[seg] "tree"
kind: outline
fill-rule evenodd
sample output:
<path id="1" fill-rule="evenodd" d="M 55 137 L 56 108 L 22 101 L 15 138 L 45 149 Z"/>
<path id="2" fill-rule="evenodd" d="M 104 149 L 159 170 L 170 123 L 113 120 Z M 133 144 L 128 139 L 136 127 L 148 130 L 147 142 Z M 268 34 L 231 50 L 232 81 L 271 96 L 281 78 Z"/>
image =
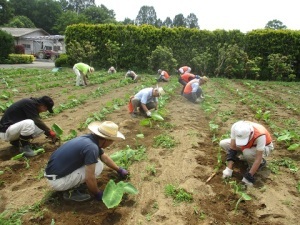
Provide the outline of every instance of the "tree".
<path id="1" fill-rule="evenodd" d="M 183 14 L 179 14 L 175 16 L 173 20 L 173 27 L 187 27 L 187 25 L 185 17 L 184 18 Z"/>
<path id="2" fill-rule="evenodd" d="M 0 0 L 0 25 L 2 25 L 8 22 L 13 16 L 13 7 L 12 5 L 9 1 L 5 0 Z"/>
<path id="3" fill-rule="evenodd" d="M 84 42 L 80 43 L 76 41 L 71 41 L 67 47 L 68 56 L 68 60 L 69 60 L 71 64 L 73 64 L 77 62 L 83 62 L 88 64 L 92 66 L 92 65 L 95 60 L 94 61 L 95 56 L 97 53 L 97 49 L 95 45 L 95 43 L 87 41 L 82 41 Z"/>
<path id="4" fill-rule="evenodd" d="M 275 29 L 273 30 L 287 29 L 287 26 L 285 25 L 280 21 L 276 19 L 273 20 L 268 22 L 265 27 L 267 29 Z"/>
<path id="5" fill-rule="evenodd" d="M 71 10 L 77 13 L 78 14 L 80 13 L 87 8 L 92 6 L 96 6 L 95 4 L 95 0 L 68 0 L 68 5 L 67 3 L 66 9 Z M 66 1 L 60 1 L 63 3 Z"/>
<path id="6" fill-rule="evenodd" d="M 169 28 L 172 28 L 173 27 L 173 23 L 171 19 L 169 18 L 171 17 L 167 17 L 163 23 L 163 26 L 165 26 Z"/>
<path id="7" fill-rule="evenodd" d="M 187 16 L 186 22 L 187 28 L 195 28 L 199 29 L 200 28 L 198 24 L 198 19 L 195 14 L 191 13 Z"/>
<path id="8" fill-rule="evenodd" d="M 142 6 L 135 21 L 136 25 L 140 25 L 145 24 L 156 26 L 155 25 L 157 19 L 156 12 L 154 8 L 155 7 L 149 6 Z"/>
<path id="9" fill-rule="evenodd" d="M 83 23 L 87 23 L 88 20 L 85 15 L 81 14 L 77 15 L 77 13 L 72 11 L 70 11 L 68 10 L 60 15 L 58 19 L 56 21 L 53 28 L 56 32 L 60 34 L 64 34 L 65 30 L 66 30 L 67 26 L 74 24 Z"/>
<path id="10" fill-rule="evenodd" d="M 83 10 L 82 14 L 87 18 L 90 23 L 94 24 L 115 23 L 116 23 L 115 16 L 115 14 L 113 10 L 109 10 L 103 5 L 99 6 L 92 6 L 87 8 Z"/>
<path id="11" fill-rule="evenodd" d="M 14 48 L 14 39 L 12 35 L 7 33 L 7 32 L 0 30 L 0 44 L 1 42 L 0 49 L 0 62 L 4 62 L 5 59 L 7 59 L 9 54 L 13 52 Z"/>
<path id="12" fill-rule="evenodd" d="M 16 17 L 12 17 L 14 18 L 10 20 L 8 24 L 5 25 L 9 27 L 24 28 L 35 28 L 36 26 L 34 24 L 28 17 L 24 16 L 14 16 Z"/>
<path id="13" fill-rule="evenodd" d="M 157 48 L 152 52 L 150 57 L 148 57 L 149 63 L 149 67 L 153 70 L 164 69 L 162 70 L 173 71 L 175 67 L 176 69 L 177 62 L 173 55 L 172 49 L 167 47 L 157 46 Z"/>
<path id="14" fill-rule="evenodd" d="M 20 15 L 28 17 L 34 24 L 33 15 L 36 8 L 37 0 L 33 0 L 27 1 L 29 0 L 12 0 L 8 1 L 10 2 L 14 10 L 14 15 Z M 45 13 L 44 11 L 43 13 Z"/>
<path id="15" fill-rule="evenodd" d="M 126 17 L 122 23 L 122 24 L 127 25 L 132 24 L 133 25 L 134 24 L 134 20 L 130 20 L 132 19 Z"/>
<path id="16" fill-rule="evenodd" d="M 155 25 L 155 26 L 159 28 L 162 27 L 163 24 L 161 20 L 159 19 L 157 19 Z"/>

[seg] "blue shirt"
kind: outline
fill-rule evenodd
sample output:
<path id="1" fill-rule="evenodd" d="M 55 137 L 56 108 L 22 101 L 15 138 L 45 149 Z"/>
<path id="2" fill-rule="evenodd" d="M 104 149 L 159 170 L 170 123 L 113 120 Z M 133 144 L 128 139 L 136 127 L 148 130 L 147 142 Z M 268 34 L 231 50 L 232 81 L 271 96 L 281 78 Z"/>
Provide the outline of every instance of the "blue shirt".
<path id="1" fill-rule="evenodd" d="M 77 169 L 81 167 L 86 165 L 90 165 L 98 162 L 98 157 L 105 152 L 98 146 L 98 139 L 92 134 L 87 134 L 73 139 L 67 142 L 61 146 L 52 154 L 45 170 L 47 175 L 56 175 L 59 177 L 63 177 L 71 173 Z"/>
<path id="2" fill-rule="evenodd" d="M 134 97 L 140 100 L 142 104 L 143 104 L 147 105 L 145 104 L 152 102 L 157 102 L 157 98 L 152 95 L 153 89 L 154 88 L 145 88 L 141 90 L 134 96 Z"/>

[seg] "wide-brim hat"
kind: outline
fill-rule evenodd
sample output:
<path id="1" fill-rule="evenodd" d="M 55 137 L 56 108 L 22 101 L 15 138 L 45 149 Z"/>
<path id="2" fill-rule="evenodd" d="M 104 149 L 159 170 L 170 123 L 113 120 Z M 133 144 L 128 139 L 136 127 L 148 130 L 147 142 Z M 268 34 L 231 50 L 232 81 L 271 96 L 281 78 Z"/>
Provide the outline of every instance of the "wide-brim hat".
<path id="1" fill-rule="evenodd" d="M 237 146 L 244 146 L 248 144 L 250 137 L 253 131 L 253 127 L 252 126 L 249 122 L 244 121 L 240 121 L 236 123 L 235 122 L 234 129 L 235 137 L 235 141 Z"/>
<path id="2" fill-rule="evenodd" d="M 95 121 L 97 122 L 93 122 L 88 125 L 88 129 L 93 133 L 105 139 L 112 140 L 123 140 L 125 139 L 124 135 L 120 132 L 119 133 L 119 129 L 118 125 L 111 121 L 107 121 L 103 122 Z"/>

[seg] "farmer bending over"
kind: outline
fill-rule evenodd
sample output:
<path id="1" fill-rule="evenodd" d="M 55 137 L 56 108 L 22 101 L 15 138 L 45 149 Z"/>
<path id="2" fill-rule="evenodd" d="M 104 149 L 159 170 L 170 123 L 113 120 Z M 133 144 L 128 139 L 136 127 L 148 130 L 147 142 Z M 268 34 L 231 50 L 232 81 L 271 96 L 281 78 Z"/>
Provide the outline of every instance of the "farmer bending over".
<path id="1" fill-rule="evenodd" d="M 3 116 L 0 121 L 0 138 L 5 141 L 9 141 L 13 146 L 18 147 L 21 153 L 24 153 L 24 156 L 31 157 L 35 155 L 35 154 L 30 143 L 31 139 L 36 137 L 44 133 L 47 137 L 51 138 L 54 143 L 57 140 L 56 133 L 49 128 L 40 118 L 39 113 L 48 111 L 53 114 L 53 109 L 54 103 L 52 99 L 48 96 L 44 96 L 39 98 L 25 98 L 18 101 L 14 103 L 9 107 L 6 110 Z"/>
<path id="2" fill-rule="evenodd" d="M 194 103 L 198 103 L 199 102 L 204 98 L 203 93 L 201 87 L 201 85 L 205 84 L 208 80 L 209 79 L 205 76 L 201 77 L 199 78 L 201 79 L 194 79 L 188 82 L 185 87 L 183 92 L 183 96 L 190 101 Z"/>
<path id="3" fill-rule="evenodd" d="M 82 63 L 78 63 L 73 66 L 73 70 L 76 75 L 76 86 L 85 86 L 87 85 L 87 81 L 88 77 L 87 75 L 88 73 L 92 73 L 94 72 L 94 68 L 89 66 L 89 65 Z"/>
<path id="4" fill-rule="evenodd" d="M 45 170 L 45 176 L 48 180 L 48 182 L 53 189 L 57 191 L 64 191 L 63 195 L 64 199 L 81 202 L 90 199 L 91 195 L 96 199 L 101 201 L 103 192 L 98 189 L 96 177 L 100 175 L 103 170 L 103 163 L 115 171 L 124 179 L 128 174 L 128 171 L 116 165 L 116 164 L 104 151 L 104 149 L 112 144 L 116 140 L 121 140 L 125 139 L 124 135 L 119 130 L 119 126 L 109 120 L 104 122 L 93 122 L 87 127 L 92 133 L 77 137 L 67 142 L 61 146 L 52 154 Z M 84 183 L 87 185 L 88 193 L 84 191 L 82 187 Z"/>

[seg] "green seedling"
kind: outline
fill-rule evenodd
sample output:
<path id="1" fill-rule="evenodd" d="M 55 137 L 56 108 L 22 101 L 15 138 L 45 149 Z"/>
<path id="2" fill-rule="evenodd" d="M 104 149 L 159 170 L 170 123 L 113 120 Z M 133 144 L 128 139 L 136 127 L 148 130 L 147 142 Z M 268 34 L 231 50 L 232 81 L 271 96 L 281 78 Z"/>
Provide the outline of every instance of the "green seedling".
<path id="1" fill-rule="evenodd" d="M 174 201 L 174 202 L 178 203 L 179 202 L 191 202 L 193 199 L 192 194 L 191 194 L 187 192 L 182 188 L 177 188 L 173 185 L 171 184 L 167 184 L 165 188 L 165 195 L 168 197 L 172 197 Z"/>
<path id="2" fill-rule="evenodd" d="M 155 165 L 151 165 L 147 166 L 146 170 L 152 175 L 155 176 L 156 174 L 156 170 Z"/>
<path id="3" fill-rule="evenodd" d="M 24 153 L 21 153 L 11 158 L 11 160 L 17 160 L 21 159 L 24 155 Z M 42 153 L 46 152 L 45 151 L 43 148 L 39 148 L 41 149 L 34 150 L 35 155 Z"/>
<path id="4" fill-rule="evenodd" d="M 239 195 L 240 197 L 236 203 L 234 211 L 237 212 L 238 207 L 239 203 L 243 200 L 248 201 L 252 199 L 251 197 L 244 192 L 242 191 L 242 187 L 241 185 L 236 183 L 236 181 L 230 181 L 229 183 L 232 188 L 233 186 L 234 193 Z"/>
<path id="5" fill-rule="evenodd" d="M 154 111 L 154 112 L 151 113 L 151 117 L 149 118 L 142 119 L 140 122 L 140 125 L 145 126 L 150 126 L 151 129 L 153 125 L 154 120 L 155 121 L 163 121 L 164 119 L 159 113 Z"/>
<path id="6" fill-rule="evenodd" d="M 152 146 L 157 147 L 161 146 L 160 147 L 169 149 L 175 147 L 176 143 L 177 144 L 173 137 L 166 134 L 163 134 L 159 135 L 155 137 L 154 138 L 154 145 Z"/>
<path id="7" fill-rule="evenodd" d="M 107 208 L 111 208 L 115 207 L 119 205 L 122 199 L 124 193 L 134 194 L 138 194 L 138 190 L 130 183 L 125 182 L 121 181 L 116 184 L 113 180 L 110 180 L 106 186 L 103 194 L 103 198 L 102 199 Z"/>
<path id="8" fill-rule="evenodd" d="M 145 148 L 142 146 L 138 146 L 140 147 L 136 150 L 131 149 L 128 145 L 127 145 L 125 150 L 118 151 L 109 156 L 116 164 L 121 166 L 127 168 L 135 161 L 139 161 L 146 158 L 145 152 Z"/>

